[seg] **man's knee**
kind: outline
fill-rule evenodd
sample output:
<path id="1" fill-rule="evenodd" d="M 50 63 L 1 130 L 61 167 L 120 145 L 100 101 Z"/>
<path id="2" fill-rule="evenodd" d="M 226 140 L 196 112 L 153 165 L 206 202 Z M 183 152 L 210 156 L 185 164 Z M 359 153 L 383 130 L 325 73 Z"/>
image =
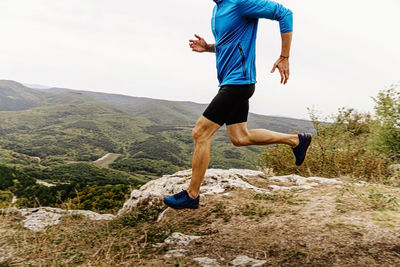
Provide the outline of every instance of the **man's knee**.
<path id="1" fill-rule="evenodd" d="M 209 120 L 204 117 L 200 117 L 192 131 L 192 136 L 195 141 L 197 141 L 208 140 L 220 127 L 219 125 Z"/>
<path id="2" fill-rule="evenodd" d="M 196 125 L 192 130 L 192 136 L 194 140 L 196 140 L 200 139 L 204 132 L 201 128 Z"/>
<path id="3" fill-rule="evenodd" d="M 207 134 L 207 130 L 206 126 L 200 123 L 196 123 L 195 127 L 192 130 L 192 136 L 194 140 L 194 141 L 198 141 L 205 140 L 208 138 Z"/>
<path id="4" fill-rule="evenodd" d="M 230 136 L 230 139 L 233 145 L 237 147 L 244 146 L 245 146 L 249 145 L 249 141 L 248 136 Z"/>

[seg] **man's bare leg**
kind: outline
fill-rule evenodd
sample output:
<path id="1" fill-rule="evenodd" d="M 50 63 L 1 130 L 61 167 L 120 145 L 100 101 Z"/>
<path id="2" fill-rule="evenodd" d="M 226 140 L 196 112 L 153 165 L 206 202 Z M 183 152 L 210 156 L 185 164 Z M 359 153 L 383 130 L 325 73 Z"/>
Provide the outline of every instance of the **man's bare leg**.
<path id="1" fill-rule="evenodd" d="M 192 132 L 193 137 L 194 141 L 194 149 L 192 161 L 192 177 L 187 192 L 191 198 L 196 198 L 199 194 L 201 184 L 204 178 L 205 173 L 209 164 L 210 159 L 211 143 L 211 137 L 221 126 L 209 120 L 203 116 L 201 116 L 196 123 L 196 125 Z"/>
<path id="2" fill-rule="evenodd" d="M 294 134 L 285 134 L 264 129 L 259 129 L 247 130 L 247 122 L 243 122 L 227 126 L 228 133 L 232 142 L 236 146 L 260 145 L 279 144 L 284 144 L 288 145 L 292 147 L 296 147 L 299 143 L 299 139 L 298 135 Z"/>

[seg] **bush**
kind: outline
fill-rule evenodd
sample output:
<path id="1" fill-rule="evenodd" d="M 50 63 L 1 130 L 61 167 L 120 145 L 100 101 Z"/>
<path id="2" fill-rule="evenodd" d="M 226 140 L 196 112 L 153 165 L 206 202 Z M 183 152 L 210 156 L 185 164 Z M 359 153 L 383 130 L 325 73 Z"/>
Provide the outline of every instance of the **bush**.
<path id="1" fill-rule="evenodd" d="M 281 145 L 275 145 L 268 148 L 260 157 L 260 164 L 262 168 L 272 168 L 276 174 L 281 175 L 292 173 L 298 174 L 304 176 L 314 176 L 335 177 L 344 176 L 359 177 L 368 180 L 384 180 L 389 176 L 388 167 L 390 163 L 388 158 L 375 149 L 370 145 L 371 135 L 371 130 L 375 124 L 371 115 L 359 113 L 352 109 L 340 109 L 338 113 L 331 117 L 331 123 L 323 123 L 314 112 L 310 112 L 311 118 L 317 133 L 313 138 L 312 145 L 308 151 L 306 160 L 301 167 L 296 167 L 294 163 L 294 156 L 290 147 Z"/>
<path id="2" fill-rule="evenodd" d="M 388 89 L 381 91 L 375 99 L 374 97 L 376 115 L 377 119 L 373 128 L 373 134 L 372 143 L 375 149 L 391 158 L 393 160 L 400 160 L 400 90 L 399 92 L 400 85 L 393 85 Z"/>

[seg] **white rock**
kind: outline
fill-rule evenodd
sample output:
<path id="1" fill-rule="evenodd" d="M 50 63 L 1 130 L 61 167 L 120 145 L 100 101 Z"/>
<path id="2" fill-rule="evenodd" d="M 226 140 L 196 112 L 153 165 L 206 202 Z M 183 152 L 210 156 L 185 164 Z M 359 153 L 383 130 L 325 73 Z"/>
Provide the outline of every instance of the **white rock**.
<path id="1" fill-rule="evenodd" d="M 231 266 L 250 267 L 262 266 L 267 262 L 264 260 L 259 260 L 251 258 L 245 255 L 240 255 L 238 256 L 227 265 Z"/>
<path id="2" fill-rule="evenodd" d="M 356 186 L 364 186 L 369 184 L 364 181 L 360 181 L 353 184 Z"/>
<path id="3" fill-rule="evenodd" d="M 164 240 L 164 243 L 171 245 L 176 245 L 185 246 L 187 245 L 193 240 L 201 238 L 200 236 L 195 236 L 187 235 L 177 232 L 173 232 L 168 238 Z"/>
<path id="4" fill-rule="evenodd" d="M 400 164 L 393 164 L 389 166 L 388 169 L 394 173 L 399 172 L 400 172 Z"/>
<path id="5" fill-rule="evenodd" d="M 204 181 L 203 181 L 200 193 L 202 195 L 215 194 L 219 194 L 223 193 L 227 190 L 239 188 L 243 188 L 252 190 L 258 193 L 270 193 L 270 190 L 256 187 L 246 182 L 242 179 L 243 177 L 262 176 L 263 172 L 243 169 L 231 169 L 227 170 L 217 169 L 208 169 L 205 175 Z M 191 170 L 184 170 L 171 175 L 165 175 L 158 179 L 149 182 L 144 185 L 138 190 L 133 190 L 129 200 L 125 202 L 123 208 L 119 210 L 118 215 L 121 215 L 129 211 L 132 207 L 136 206 L 138 202 L 151 196 L 155 196 L 159 197 L 164 196 L 168 196 L 179 192 L 187 188 L 189 184 L 191 176 Z"/>
<path id="6" fill-rule="evenodd" d="M 72 214 L 79 214 L 87 217 L 93 220 L 112 220 L 115 216 L 111 214 L 99 214 L 95 212 L 86 210 L 64 210 L 59 208 L 47 207 L 42 207 L 40 208 L 35 208 L 17 209 L 25 219 L 23 221 L 24 227 L 34 231 L 39 231 L 43 230 L 46 226 L 55 225 L 59 223 L 61 217 L 66 216 Z"/>
<path id="7" fill-rule="evenodd" d="M 173 257 L 180 257 L 185 256 L 185 255 L 187 251 L 188 250 L 182 249 L 174 249 L 176 250 L 171 250 L 167 251 L 167 253 L 163 256 L 168 258 Z"/>
<path id="8" fill-rule="evenodd" d="M 303 189 L 305 190 L 310 189 L 321 184 L 342 184 L 343 182 L 339 180 L 331 178 L 314 177 L 310 177 L 306 178 L 301 176 L 295 175 L 288 175 L 284 176 L 278 176 L 270 177 L 269 180 L 286 183 L 293 183 L 296 185 L 290 186 L 269 185 L 269 186 L 273 191 L 284 190 L 299 189 Z"/>
<path id="9" fill-rule="evenodd" d="M 55 225 L 59 223 L 60 219 L 63 215 L 64 214 L 53 212 L 49 212 L 43 209 L 39 209 L 31 208 L 29 209 L 20 209 L 21 215 L 25 217 L 23 221 L 24 225 L 24 227 L 37 232 L 43 230 L 46 226 Z"/>
<path id="10" fill-rule="evenodd" d="M 263 172 L 243 169 L 231 169 L 227 170 L 217 169 L 207 169 L 201 188 L 200 195 L 217 194 L 228 194 L 225 191 L 238 188 L 249 189 L 259 193 L 269 194 L 272 191 L 282 190 L 301 189 L 306 190 L 321 184 L 342 184 L 342 182 L 336 179 L 331 179 L 319 177 L 311 177 L 307 178 L 297 175 L 275 176 L 268 178 L 271 181 L 289 183 L 293 183 L 296 185 L 290 186 L 269 185 L 269 189 L 261 188 L 252 185 L 243 180 L 244 177 L 263 177 Z M 168 196 L 179 192 L 187 188 L 189 184 L 191 176 L 191 170 L 184 170 L 171 175 L 165 175 L 158 179 L 150 181 L 144 185 L 138 190 L 133 190 L 129 200 L 124 203 L 123 207 L 119 210 L 118 215 L 122 215 L 128 212 L 142 200 L 152 196 L 159 197 Z"/>
<path id="11" fill-rule="evenodd" d="M 196 261 L 201 265 L 199 266 L 206 267 L 219 267 L 218 261 L 215 259 L 210 258 L 206 257 L 199 257 L 192 259 Z"/>

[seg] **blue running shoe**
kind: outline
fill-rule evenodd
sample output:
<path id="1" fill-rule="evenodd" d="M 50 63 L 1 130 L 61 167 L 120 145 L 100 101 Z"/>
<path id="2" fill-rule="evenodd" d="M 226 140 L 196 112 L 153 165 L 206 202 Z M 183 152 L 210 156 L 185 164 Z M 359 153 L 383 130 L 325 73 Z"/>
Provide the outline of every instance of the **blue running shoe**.
<path id="1" fill-rule="evenodd" d="M 196 198 L 194 199 L 189 196 L 187 191 L 183 189 L 183 191 L 171 196 L 163 198 L 163 202 L 168 206 L 175 209 L 186 209 L 184 208 L 192 209 L 196 209 L 199 207 L 199 203 L 200 195 Z"/>
<path id="2" fill-rule="evenodd" d="M 308 133 L 300 133 L 298 134 L 299 140 L 299 145 L 292 149 L 296 159 L 295 164 L 298 166 L 302 165 L 306 156 L 306 153 L 309 146 L 312 140 L 312 135 Z"/>

